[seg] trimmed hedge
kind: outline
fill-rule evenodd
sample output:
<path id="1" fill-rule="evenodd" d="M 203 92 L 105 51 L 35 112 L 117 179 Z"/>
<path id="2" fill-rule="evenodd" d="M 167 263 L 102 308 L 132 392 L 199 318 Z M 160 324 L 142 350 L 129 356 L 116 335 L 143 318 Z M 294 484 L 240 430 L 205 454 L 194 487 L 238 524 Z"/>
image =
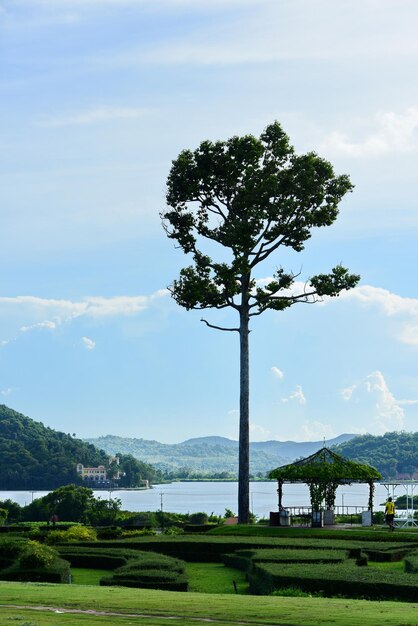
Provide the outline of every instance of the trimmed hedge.
<path id="1" fill-rule="evenodd" d="M 349 533 L 345 531 L 351 541 L 313 538 L 280 537 L 275 539 L 267 537 L 258 538 L 252 537 L 214 537 L 209 534 L 196 536 L 192 535 L 148 537 L 144 537 L 124 540 L 87 542 L 73 545 L 100 548 L 128 548 L 145 551 L 151 551 L 161 553 L 190 562 L 222 562 L 222 555 L 245 549 L 280 548 L 293 549 L 312 549 L 349 550 L 351 558 L 360 558 L 360 553 L 366 551 L 387 551 L 399 549 L 407 551 L 415 550 L 416 546 L 407 543 L 393 542 L 387 542 L 383 544 L 379 541 L 357 541 L 356 533 Z M 389 556 L 386 560 L 390 560 Z"/>
<path id="2" fill-rule="evenodd" d="M 64 559 L 56 558 L 52 564 L 46 568 L 24 568 L 20 566 L 18 562 L 13 563 L 10 567 L 1 571 L 0 574 L 0 579 L 8 581 L 37 582 L 62 583 L 69 583 L 70 567 L 70 563 Z"/>
<path id="3" fill-rule="evenodd" d="M 240 550 L 233 554 L 223 555 L 223 561 L 225 565 L 239 569 L 247 572 L 251 571 L 253 564 L 260 563 L 305 563 L 309 564 L 316 563 L 341 563 L 349 558 L 349 551 L 341 550 L 312 550 L 264 549 L 259 550 Z"/>
<path id="4" fill-rule="evenodd" d="M 95 569 L 107 569 L 112 570 L 120 567 L 126 564 L 129 559 L 138 558 L 138 551 L 128 549 L 106 548 L 101 548 L 69 545 L 67 546 L 58 546 L 57 549 L 60 555 L 70 562 L 72 567 L 79 567 Z"/>
<path id="5" fill-rule="evenodd" d="M 119 568 L 109 577 L 105 577 L 100 580 L 100 584 L 106 586 L 112 585 L 145 588 L 149 588 L 176 591 L 188 591 L 188 584 L 184 562 L 160 554 L 148 553 L 137 553 L 141 557 L 129 561 L 126 565 Z"/>
<path id="6" fill-rule="evenodd" d="M 319 564 L 313 565 L 261 563 L 254 564 L 252 572 L 248 574 L 250 586 L 250 593 L 266 595 L 278 589 L 291 586 L 299 588 L 307 592 L 322 592 L 328 596 L 342 595 L 346 597 L 364 597 L 370 599 L 399 599 L 413 601 L 418 599 L 418 584 L 408 574 L 391 572 L 367 567 L 357 567 L 354 563 L 347 562 L 339 565 Z"/>
<path id="7" fill-rule="evenodd" d="M 410 573 L 418 573 L 418 552 L 414 552 L 406 558 L 404 560 L 404 568 L 405 572 Z"/>
<path id="8" fill-rule="evenodd" d="M 349 531 L 345 530 L 328 530 L 325 528 L 291 528 L 269 527 L 261 527 L 258 525 L 242 525 L 228 526 L 222 525 L 209 532 L 210 535 L 232 539 L 232 537 L 260 539 L 287 538 L 297 538 L 303 541 L 310 538 L 323 539 L 329 539 L 347 541 L 352 541 L 355 534 L 355 540 L 360 542 L 367 541 L 392 542 L 412 543 L 418 546 L 418 534 L 415 532 L 400 531 L 388 532 L 388 530 L 378 530 L 354 529 Z"/>

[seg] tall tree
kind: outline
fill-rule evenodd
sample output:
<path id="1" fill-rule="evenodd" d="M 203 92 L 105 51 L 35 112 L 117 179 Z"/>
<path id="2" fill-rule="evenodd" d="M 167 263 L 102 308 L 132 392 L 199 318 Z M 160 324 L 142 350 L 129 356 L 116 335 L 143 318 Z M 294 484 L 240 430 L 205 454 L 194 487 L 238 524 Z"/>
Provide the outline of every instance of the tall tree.
<path id="1" fill-rule="evenodd" d="M 232 308 L 239 315 L 239 325 L 232 327 L 219 326 L 202 319 L 211 328 L 240 333 L 240 407 L 238 515 L 240 523 L 247 523 L 249 515 L 249 329 L 250 319 L 270 309 L 280 311 L 298 302 L 314 302 L 324 296 L 336 296 L 344 289 L 350 289 L 357 284 L 359 277 L 338 264 L 330 273 L 312 276 L 300 291 L 295 280 L 299 275 L 279 267 L 268 284 L 256 284 L 254 270 L 281 247 L 301 251 L 313 228 L 331 225 L 337 218 L 339 201 L 353 188 L 347 175 L 335 176 L 332 165 L 312 152 L 297 156 L 279 123 L 275 122 L 266 128 L 259 138 L 249 135 L 216 142 L 205 141 L 194 151 L 184 150 L 172 164 L 167 183 L 167 210 L 160 214 L 168 237 L 176 241 L 185 253 L 193 255 L 193 265 L 183 269 L 169 289 L 177 303 L 187 309 Z M 211 241 L 210 249 L 220 251 L 219 260 L 214 260 L 200 248 L 206 239 Z"/>

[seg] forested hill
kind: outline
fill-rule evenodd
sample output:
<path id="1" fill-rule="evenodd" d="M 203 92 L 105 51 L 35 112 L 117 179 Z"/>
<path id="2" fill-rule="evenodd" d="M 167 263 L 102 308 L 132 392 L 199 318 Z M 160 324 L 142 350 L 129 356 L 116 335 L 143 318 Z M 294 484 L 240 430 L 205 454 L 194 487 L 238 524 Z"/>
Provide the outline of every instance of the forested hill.
<path id="1" fill-rule="evenodd" d="M 17 489 L 37 490 L 41 489 L 50 490 L 62 485 L 80 482 L 75 466 L 79 462 L 86 466 L 108 465 L 108 454 L 91 444 L 75 438 L 68 434 L 56 431 L 17 412 L 0 404 L 0 490 Z M 127 487 L 141 479 L 158 480 L 161 476 L 151 467 L 129 456 L 121 456 L 121 468 L 127 474 L 124 478 Z"/>
<path id="2" fill-rule="evenodd" d="M 364 435 L 356 437 L 335 447 L 336 452 L 356 461 L 368 463 L 378 469 L 385 479 L 410 479 L 418 477 L 418 432 L 411 433 L 405 432 L 389 432 L 381 436 Z"/>

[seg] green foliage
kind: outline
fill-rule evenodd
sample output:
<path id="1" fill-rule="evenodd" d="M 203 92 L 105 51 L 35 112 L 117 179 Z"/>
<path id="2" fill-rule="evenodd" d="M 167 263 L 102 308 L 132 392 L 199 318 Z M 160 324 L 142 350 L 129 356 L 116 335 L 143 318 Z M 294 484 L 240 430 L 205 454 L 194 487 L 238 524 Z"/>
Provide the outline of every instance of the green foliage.
<path id="1" fill-rule="evenodd" d="M 69 583 L 70 565 L 67 561 L 56 557 L 48 566 L 31 567 L 27 566 L 22 567 L 18 561 L 0 572 L 0 579 L 10 581 L 35 582 L 64 583 Z"/>
<path id="2" fill-rule="evenodd" d="M 416 473 L 418 473 L 418 432 L 409 433 L 407 432 L 388 432 L 381 436 L 365 435 L 358 436 L 334 448 L 337 452 L 353 460 L 363 463 L 368 463 L 374 466 L 382 474 L 385 479 L 395 479 L 400 476 L 412 477 Z"/>
<path id="3" fill-rule="evenodd" d="M 2 489 L 11 489 L 46 490 L 73 483 L 80 484 L 81 480 L 76 470 L 77 462 L 87 466 L 108 465 L 108 454 L 91 444 L 64 433 L 53 430 L 3 405 L 0 405 L 0 471 L 2 478 Z M 129 455 L 120 455 L 119 469 L 125 474 L 120 482 L 120 486 L 136 486 L 141 479 L 147 479 L 152 482 L 162 478 L 161 473 L 150 465 L 141 462 Z"/>
<path id="4" fill-rule="evenodd" d="M 414 574 L 418 573 L 418 551 L 416 551 L 404 558 L 404 564 L 405 572 L 410 573 L 414 573 Z"/>
<path id="5" fill-rule="evenodd" d="M 272 549 L 267 549 L 240 550 L 231 555 L 224 555 L 223 561 L 227 564 L 233 566 L 234 557 L 238 558 L 241 564 L 240 569 L 244 561 L 248 562 L 246 569 L 250 569 L 252 563 L 262 562 L 285 563 L 292 563 L 296 562 L 305 563 L 340 563 L 346 560 L 349 556 L 349 550 L 333 549 L 312 549 L 302 548 L 298 549 L 280 548 Z"/>
<path id="6" fill-rule="evenodd" d="M 120 567 L 114 571 L 112 577 L 106 577 L 99 582 L 103 585 L 113 585 L 135 587 L 153 588 L 177 591 L 187 591 L 187 578 L 185 568 L 185 563 L 177 559 L 171 558 L 161 554 L 151 553 L 144 553 L 138 552 L 136 558 L 128 561 L 126 565 Z"/>
<path id="7" fill-rule="evenodd" d="M 55 545 L 59 543 L 67 543 L 91 541 L 95 541 L 97 538 L 97 532 L 92 528 L 88 528 L 84 526 L 74 526 L 66 530 L 53 530 L 47 533 L 45 538 L 45 542 L 50 545 Z"/>
<path id="8" fill-rule="evenodd" d="M 0 508 L 0 525 L 3 525 L 8 517 L 8 509 L 4 508 Z"/>
<path id="9" fill-rule="evenodd" d="M 0 405 L 0 471 L 2 478 L 2 488 L 10 490 L 17 489 L 52 489 L 64 484 L 80 482 L 76 470 L 76 464 L 80 462 L 87 466 L 93 466 L 107 463 L 107 455 L 93 446 L 64 433 L 55 431 L 3 405 Z"/>
<path id="10" fill-rule="evenodd" d="M 52 564 L 57 557 L 57 552 L 52 548 L 34 541 L 28 541 L 21 550 L 19 557 L 19 564 L 21 568 L 46 568 L 52 565 Z"/>
<path id="11" fill-rule="evenodd" d="M 342 595 L 346 597 L 359 597 L 379 599 L 393 598 L 407 600 L 416 600 L 416 583 L 409 574 L 368 567 L 358 567 L 353 563 L 348 561 L 342 564 L 335 565 L 331 564 L 284 564 L 264 563 L 254 564 L 252 572 L 249 574 L 250 592 L 260 594 L 269 594 L 282 587 L 295 586 L 307 592 L 316 592 L 321 591 L 328 596 Z"/>
<path id="12" fill-rule="evenodd" d="M 21 515 L 25 520 L 44 521 L 49 521 L 53 514 L 57 515 L 60 520 L 77 522 L 94 523 L 113 521 L 118 515 L 121 503 L 119 499 L 104 500 L 100 498 L 95 498 L 92 489 L 78 485 L 71 484 L 60 487 L 41 498 L 37 498 L 30 504 L 22 509 Z"/>
<path id="13" fill-rule="evenodd" d="M 10 499 L 5 500 L 0 502 L 0 508 L 7 510 L 7 519 L 9 524 L 19 522 L 21 518 L 21 506 L 15 502 Z"/>
<path id="14" fill-rule="evenodd" d="M 190 514 L 189 519 L 189 523 L 197 525 L 198 524 L 207 524 L 208 522 L 208 514 L 203 512 L 198 512 Z"/>

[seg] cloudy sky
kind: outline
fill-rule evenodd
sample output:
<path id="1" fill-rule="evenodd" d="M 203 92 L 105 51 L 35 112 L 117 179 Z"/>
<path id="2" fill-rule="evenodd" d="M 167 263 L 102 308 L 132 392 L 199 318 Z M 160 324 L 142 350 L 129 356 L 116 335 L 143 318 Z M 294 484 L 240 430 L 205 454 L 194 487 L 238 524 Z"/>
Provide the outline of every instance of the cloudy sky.
<path id="1" fill-rule="evenodd" d="M 349 173 L 356 189 L 342 203 L 340 217 L 333 227 L 316 232 L 302 253 L 273 258 L 256 278 L 267 278 L 281 262 L 307 278 L 340 262 L 362 276 L 359 287 L 343 296 L 314 306 L 300 305 L 282 313 L 266 313 L 255 321 L 251 335 L 251 407 L 253 440 L 279 439 L 316 440 L 346 432 L 382 433 L 389 430 L 416 430 L 418 413 L 418 282 L 416 278 L 418 219 L 418 41 L 416 34 L 418 7 L 416 0 L 34 0 L 0 0 L 0 402 L 52 427 L 82 437 L 109 433 L 172 442 L 212 434 L 238 438 L 238 337 L 212 330 L 199 322 L 201 314 L 180 309 L 165 290 L 188 260 L 165 236 L 158 214 L 165 206 L 165 183 L 171 162 L 183 148 L 194 148 L 204 139 L 225 139 L 236 134 L 259 134 L 270 121 L 279 120 L 299 152 L 314 150 L 331 161 L 338 173 Z M 225 322 L 229 314 L 206 313 L 213 323 Z"/>

